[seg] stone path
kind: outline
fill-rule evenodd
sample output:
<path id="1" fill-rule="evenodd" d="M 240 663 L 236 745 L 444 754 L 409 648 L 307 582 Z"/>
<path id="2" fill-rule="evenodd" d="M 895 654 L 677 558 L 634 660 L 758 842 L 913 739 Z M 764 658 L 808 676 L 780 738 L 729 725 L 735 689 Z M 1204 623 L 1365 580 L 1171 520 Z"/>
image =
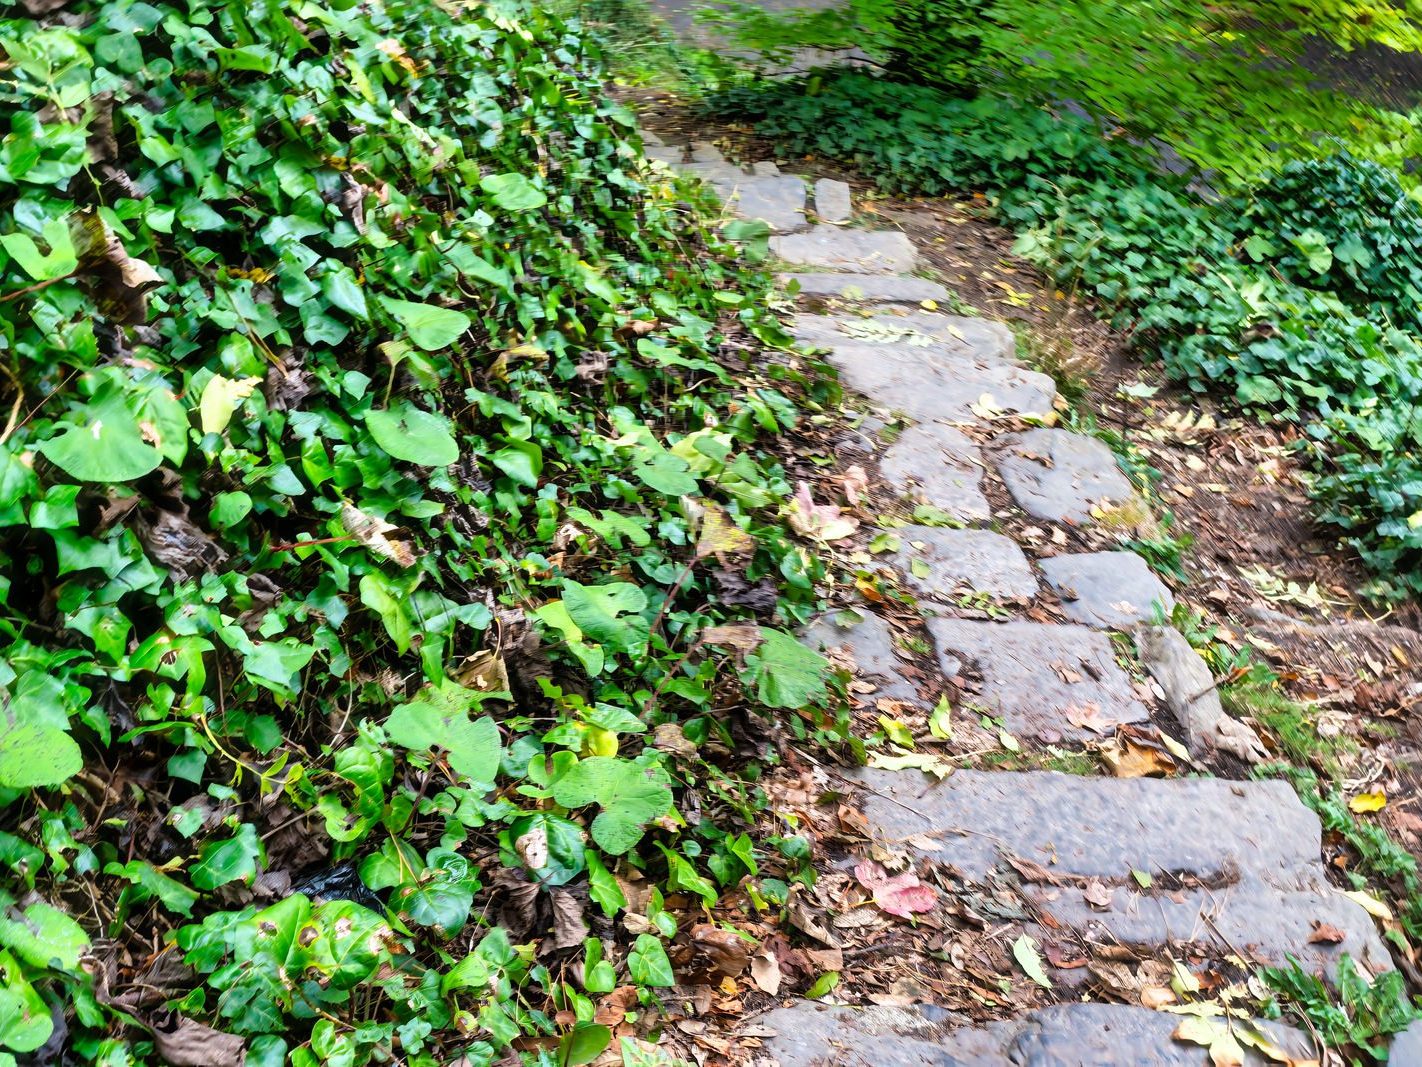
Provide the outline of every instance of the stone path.
<path id="1" fill-rule="evenodd" d="M 864 426 L 878 433 L 899 420 L 908 426 L 857 457 L 905 506 L 928 505 L 953 525 L 900 526 L 886 531 L 898 544 L 873 558 L 916 603 L 922 626 L 914 636 L 938 675 L 921 687 L 896 652 L 896 624 L 866 603 L 810 624 L 801 640 L 851 663 L 870 698 L 927 710 L 938 692 L 959 692 L 957 715 L 998 727 L 1027 752 L 1156 724 L 1204 760 L 1223 752 L 1251 761 L 1265 752 L 1250 727 L 1225 715 L 1204 662 L 1173 628 L 1151 624 L 1168 616 L 1174 597 L 1141 558 L 1100 536 L 1104 551 L 1065 551 L 1083 529 L 1109 532 L 1121 515 L 1144 515 L 1144 506 L 1102 441 L 1054 427 L 1057 396 L 1053 380 L 1018 361 L 1014 336 L 1004 324 L 927 310 L 950 296 L 941 284 L 914 275 L 919 255 L 904 234 L 857 227 L 847 185 L 804 181 L 761 163 L 746 172 L 706 145 L 649 149 L 679 172 L 707 179 L 732 209 L 770 224 L 784 283 L 803 305 L 790 327 L 797 340 L 822 351 L 873 413 Z M 911 770 L 862 769 L 851 776 L 862 792 L 861 807 L 882 849 L 909 850 L 915 866 L 936 864 L 965 888 L 1011 881 L 1026 904 L 1024 930 L 1040 942 L 1129 959 L 1228 960 L 1243 968 L 1295 958 L 1330 973 L 1344 952 L 1375 973 L 1393 966 L 1369 913 L 1329 883 L 1321 858 L 1321 824 L 1284 782 L 1188 778 L 1106 778 L 1037 771 L 957 771 L 942 781 Z M 1052 1065 L 1202 1065 L 1206 1050 L 1171 1038 L 1181 1016 L 1134 1005 L 1072 1002 L 1087 994 L 1083 970 L 1051 963 L 1046 972 L 1064 1002 L 983 1028 L 934 1007 L 787 1005 L 753 1022 L 767 1049 L 785 1067 L 818 1064 Z M 1272 1037 L 1303 1056 L 1303 1037 L 1273 1024 Z M 1003 531 L 1029 527 L 1038 535 L 1018 542 Z"/>

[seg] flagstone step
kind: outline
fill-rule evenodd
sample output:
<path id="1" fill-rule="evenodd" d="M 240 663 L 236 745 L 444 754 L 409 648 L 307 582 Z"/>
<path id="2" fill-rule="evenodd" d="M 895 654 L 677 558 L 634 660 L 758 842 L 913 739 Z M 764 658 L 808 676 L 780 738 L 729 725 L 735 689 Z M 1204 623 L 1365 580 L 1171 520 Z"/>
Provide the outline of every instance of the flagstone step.
<path id="1" fill-rule="evenodd" d="M 922 596 L 951 602 L 964 592 L 987 594 L 996 598 L 1027 600 L 1037 596 L 1038 583 L 1022 550 L 1012 539 L 992 531 L 921 526 L 906 526 L 892 531 L 901 544 L 897 550 L 886 557 L 899 570 L 903 586 Z"/>
<path id="2" fill-rule="evenodd" d="M 879 459 L 879 473 L 886 483 L 901 494 L 934 507 L 961 522 L 986 521 L 991 515 L 991 507 L 981 488 L 985 464 L 978 446 L 961 431 L 936 423 L 923 423 L 904 430 Z"/>
<path id="3" fill-rule="evenodd" d="M 1108 446 L 1094 438 L 1054 428 L 1040 428 L 1004 437 L 992 456 L 998 472 L 1015 502 L 1034 518 L 1084 524 L 1091 521 L 1093 510 L 1131 502 L 1137 497 Z"/>
<path id="4" fill-rule="evenodd" d="M 911 241 L 903 234 L 896 231 L 873 231 L 847 228 L 831 225 L 817 225 L 806 232 L 771 238 L 770 246 L 771 253 L 785 263 L 847 272 L 873 274 L 910 274 L 917 266 L 917 252 Z"/>
<path id="5" fill-rule="evenodd" d="M 1175 602 L 1171 592 L 1138 554 L 1128 551 L 1102 552 L 1058 555 L 1040 560 L 1039 565 L 1048 584 L 1060 595 L 1064 612 L 1072 621 L 1099 628 L 1125 629 L 1139 622 L 1151 621 L 1159 609 L 1168 619 Z"/>
<path id="6" fill-rule="evenodd" d="M 1366 910 L 1330 885 L 1321 864 L 1321 824 L 1286 782 L 1206 779 L 1094 778 L 1047 772 L 957 772 L 943 782 L 916 774 L 861 768 L 854 777 L 867 790 L 861 805 L 868 822 L 884 840 L 923 848 L 922 856 L 949 867 L 974 884 L 1012 858 L 1042 868 L 1041 879 L 1024 878 L 1022 890 L 1042 919 L 1040 937 L 1088 946 L 1122 946 L 1157 955 L 1169 946 L 1190 946 L 1217 957 L 1236 955 L 1251 963 L 1285 965 L 1288 953 L 1331 975 L 1344 952 L 1374 972 L 1391 969 L 1391 960 Z"/>
<path id="7" fill-rule="evenodd" d="M 908 276 L 825 272 L 780 274 L 782 285 L 792 281 L 798 282 L 801 295 L 816 297 L 832 297 L 859 302 L 915 305 L 927 301 L 947 302 L 950 298 L 949 291 L 941 284 L 925 279 Z"/>
<path id="8" fill-rule="evenodd" d="M 988 319 L 949 315 L 936 312 L 902 310 L 882 312 L 868 316 L 851 314 L 831 315 L 796 315 L 791 331 L 798 341 L 820 347 L 833 348 L 870 344 L 885 347 L 896 345 L 928 349 L 957 357 L 968 357 L 985 364 L 1018 365 L 1015 356 L 1016 342 L 1011 330 L 1003 323 Z"/>

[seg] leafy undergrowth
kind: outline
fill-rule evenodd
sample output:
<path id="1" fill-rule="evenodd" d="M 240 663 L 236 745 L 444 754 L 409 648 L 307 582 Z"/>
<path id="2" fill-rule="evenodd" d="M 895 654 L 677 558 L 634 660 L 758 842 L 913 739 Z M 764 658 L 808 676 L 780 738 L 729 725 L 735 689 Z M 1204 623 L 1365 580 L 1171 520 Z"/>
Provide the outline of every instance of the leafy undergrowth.
<path id="1" fill-rule="evenodd" d="M 537 11 L 410 2 L 78 2 L 0 24 L 0 90 L 10 128 L 0 147 L 0 394 L 0 624 L 11 644 L 0 663 L 0 1061 L 238 1064 L 259 1065 L 488 1063 L 514 1047 L 541 1062 L 586 1063 L 619 1034 L 628 1062 L 658 1062 L 647 1035 L 684 913 L 735 890 L 763 908 L 785 898 L 782 857 L 745 836 L 765 798 L 755 786 L 766 708 L 790 735 L 837 731 L 821 662 L 782 632 L 811 609 L 818 564 L 780 528 L 788 480 L 758 441 L 784 433 L 829 390 L 774 354 L 787 340 L 760 310 L 763 278 L 742 274 L 683 191 L 646 177 L 629 117 L 602 92 L 597 60 L 576 31 Z"/>
<path id="2" fill-rule="evenodd" d="M 1208 204 L 1192 192 L 1187 175 L 1162 174 L 1147 149 L 1123 139 L 1108 139 L 1088 120 L 987 96 L 966 100 L 856 72 L 830 71 L 800 80 L 727 90 L 709 102 L 722 115 L 749 120 L 787 154 L 845 160 L 888 190 L 931 195 L 974 189 L 995 196 L 1000 217 L 1021 234 L 1018 251 L 1073 286 L 1082 286 L 1145 353 L 1158 354 L 1172 376 L 1197 389 L 1225 389 L 1243 406 L 1293 425 L 1317 476 L 1312 488 L 1321 519 L 1337 527 L 1378 577 L 1372 593 L 1384 599 L 1422 592 L 1422 336 L 1414 316 L 1422 278 L 1422 212 L 1392 171 L 1342 155 L 1289 165 L 1247 193 Z"/>

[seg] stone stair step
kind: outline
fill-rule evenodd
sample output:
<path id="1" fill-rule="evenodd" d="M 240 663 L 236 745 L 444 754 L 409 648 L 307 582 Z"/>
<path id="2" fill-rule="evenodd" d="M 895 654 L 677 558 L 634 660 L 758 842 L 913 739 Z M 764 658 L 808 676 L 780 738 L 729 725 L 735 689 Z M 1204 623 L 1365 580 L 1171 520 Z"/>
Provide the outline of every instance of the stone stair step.
<path id="1" fill-rule="evenodd" d="M 902 233 L 895 231 L 874 231 L 850 229 L 829 225 L 818 225 L 805 232 L 772 238 L 770 244 L 771 253 L 786 263 L 855 273 L 878 274 L 909 274 L 916 268 L 917 252 L 911 241 Z"/>
<path id="2" fill-rule="evenodd" d="M 775 233 L 789 233 L 802 229 L 807 225 L 805 210 L 806 198 L 804 182 L 798 177 L 764 176 L 750 176 L 739 181 L 725 202 L 741 217 L 764 220 Z"/>
<path id="3" fill-rule="evenodd" d="M 827 613 L 816 618 L 800 632 L 800 640 L 813 649 L 823 652 L 835 651 L 851 660 L 859 678 L 876 686 L 873 697 L 907 702 L 920 705 L 924 704 L 916 688 L 904 675 L 901 662 L 894 650 L 893 633 L 888 623 L 878 616 L 868 612 L 845 611 Z"/>
<path id="4" fill-rule="evenodd" d="M 864 344 L 905 344 L 917 348 L 940 348 L 955 356 L 969 356 L 979 361 L 1017 365 L 1015 337 L 1007 326 L 994 320 L 919 311 L 903 311 L 870 315 L 796 315 L 791 331 L 797 340 L 825 347 Z"/>
<path id="5" fill-rule="evenodd" d="M 1055 428 L 1040 428 L 1004 437 L 993 456 L 997 470 L 1015 502 L 1033 517 L 1053 521 L 1090 522 L 1094 508 L 1125 504 L 1137 498 L 1107 445 L 1094 438 Z"/>
<path id="6" fill-rule="evenodd" d="M 852 202 L 850 185 L 842 181 L 827 178 L 816 181 L 814 189 L 815 213 L 822 223 L 832 224 L 849 222 L 852 216 Z"/>
<path id="7" fill-rule="evenodd" d="M 1172 594 L 1139 555 L 1129 551 L 1107 551 L 1091 553 L 1065 554 L 1039 560 L 1039 566 L 1047 582 L 1061 597 L 1064 612 L 1071 621 L 1099 628 L 1126 629 L 1137 623 L 1152 621 L 1158 604 L 1168 619 L 1175 602 Z"/>
<path id="8" fill-rule="evenodd" d="M 1043 771 L 995 772 L 959 771 L 941 783 L 920 775 L 861 768 L 854 776 L 867 789 L 862 807 L 867 820 L 886 839 L 900 843 L 928 835 L 934 848 L 924 854 L 977 884 L 1012 857 L 1041 866 L 1056 882 L 1024 881 L 1022 889 L 1045 918 L 1040 936 L 1056 941 L 1069 934 L 1091 945 L 1124 945 L 1147 953 L 1186 943 L 1218 956 L 1239 954 L 1249 961 L 1284 966 L 1286 953 L 1332 975 L 1343 952 L 1374 972 L 1391 969 L 1391 960 L 1366 910 L 1329 885 L 1321 863 L 1321 824 L 1286 782 L 1207 779 L 1090 778 Z M 1328 924 L 1344 935 L 1338 944 L 1310 941 L 1317 924 Z M 1112 896 L 1105 908 L 1087 901 L 1084 887 L 1099 882 Z M 1143 888 L 1133 871 L 1151 876 L 1150 888 Z"/>
<path id="9" fill-rule="evenodd" d="M 1019 738 L 1050 741 L 1096 739 L 1113 725 L 1144 722 L 1150 717 L 1129 676 L 1115 661 L 1113 647 L 1106 634 L 1076 625 L 1024 622 L 996 622 L 967 619 L 936 618 L 926 621 L 945 677 L 953 678 L 971 667 L 981 678 L 981 690 L 964 700 L 1001 719 L 1005 729 Z M 1072 717 L 1088 725 L 1071 722 Z"/>
<path id="10" fill-rule="evenodd" d="M 877 275 L 830 272 L 813 273 L 788 273 L 780 275 L 780 281 L 785 284 L 792 280 L 798 283 L 800 294 L 815 297 L 830 297 L 867 303 L 879 303 L 915 305 L 927 300 L 946 302 L 950 299 L 950 292 L 943 285 L 926 279 L 891 274 Z"/>
<path id="11" fill-rule="evenodd" d="M 991 507 L 981 488 L 984 467 L 980 449 L 972 440 L 958 430 L 935 423 L 922 423 L 906 429 L 879 459 L 879 473 L 888 484 L 900 493 L 933 506 L 962 522 L 985 521 L 991 517 Z"/>
<path id="12" fill-rule="evenodd" d="M 992 531 L 921 526 L 907 526 L 892 531 L 901 543 L 899 549 L 887 557 L 901 573 L 902 584 L 920 595 L 951 602 L 955 596 L 965 591 L 1009 599 L 1031 599 L 1038 593 L 1038 583 L 1022 550 L 1012 539 Z M 915 574 L 915 563 L 921 572 Z"/>
<path id="13" fill-rule="evenodd" d="M 945 1010 L 926 1005 L 912 1008 L 871 1006 L 855 1008 L 803 1002 L 773 1011 L 753 1021 L 757 1030 L 770 1030 L 773 1036 L 765 1039 L 766 1049 L 783 1067 L 1075 1067 L 1203 1067 L 1209 1060 L 1203 1047 L 1171 1038 L 1181 1016 L 1123 1004 L 1064 1003 L 1033 1010 L 1009 1021 L 975 1026 Z M 1301 1032 L 1275 1022 L 1258 1022 L 1253 1025 L 1291 1055 L 1303 1059 L 1317 1054 Z M 1245 1067 L 1264 1067 L 1271 1062 L 1250 1048 L 1246 1050 Z"/>

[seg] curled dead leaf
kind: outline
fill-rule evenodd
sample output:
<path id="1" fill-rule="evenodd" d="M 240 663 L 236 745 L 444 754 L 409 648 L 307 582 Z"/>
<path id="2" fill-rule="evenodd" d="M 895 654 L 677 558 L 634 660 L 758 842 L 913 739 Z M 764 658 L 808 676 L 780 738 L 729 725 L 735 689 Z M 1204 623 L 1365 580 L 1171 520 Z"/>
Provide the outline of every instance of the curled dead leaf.
<path id="1" fill-rule="evenodd" d="M 414 566 L 416 559 L 409 543 L 403 540 L 391 538 L 390 534 L 398 531 L 399 527 L 382 519 L 364 512 L 349 503 L 344 503 L 340 515 L 342 525 L 351 536 L 371 550 L 375 555 L 392 561 L 405 568 Z"/>

